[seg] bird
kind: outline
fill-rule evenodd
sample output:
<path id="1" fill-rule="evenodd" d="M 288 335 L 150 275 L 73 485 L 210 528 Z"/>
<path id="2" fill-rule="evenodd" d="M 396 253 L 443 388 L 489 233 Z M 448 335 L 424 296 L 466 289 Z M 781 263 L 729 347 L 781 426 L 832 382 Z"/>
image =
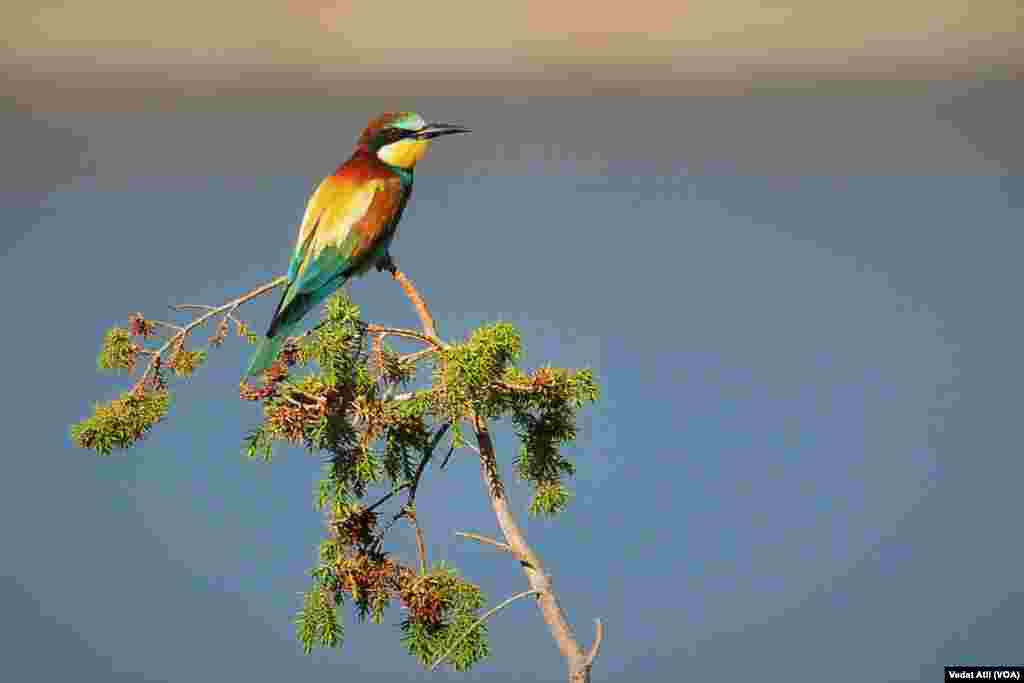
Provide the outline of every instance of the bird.
<path id="1" fill-rule="evenodd" d="M 289 336 L 298 326 L 303 317 L 354 276 L 365 274 L 374 267 L 394 273 L 396 269 L 389 250 L 412 190 L 416 164 L 422 159 L 434 138 L 471 131 L 460 125 L 427 122 L 416 112 L 387 112 L 372 119 L 359 137 L 352 155 L 318 185 L 307 203 L 289 265 L 286 284 L 269 326 L 250 362 L 245 376 L 259 375 L 273 364 Z"/>

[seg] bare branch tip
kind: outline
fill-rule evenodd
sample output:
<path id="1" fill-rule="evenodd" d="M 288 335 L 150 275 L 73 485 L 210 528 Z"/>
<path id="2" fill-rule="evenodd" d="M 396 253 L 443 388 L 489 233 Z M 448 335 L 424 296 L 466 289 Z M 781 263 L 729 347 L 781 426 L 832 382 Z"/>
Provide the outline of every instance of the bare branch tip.
<path id="1" fill-rule="evenodd" d="M 514 554 L 513 549 L 507 544 L 496 540 L 489 537 L 474 533 L 468 532 L 455 532 L 455 535 L 475 540 L 482 543 L 491 545 L 500 549 L 501 550 Z"/>
<path id="2" fill-rule="evenodd" d="M 470 628 L 463 632 L 433 664 L 430 668 L 430 671 L 434 671 L 451 653 L 457 645 L 486 620 L 502 609 L 519 599 L 532 595 L 539 595 L 541 591 L 535 590 L 527 590 L 511 597 L 484 613 Z"/>
<path id="3" fill-rule="evenodd" d="M 591 666 L 598 655 L 604 638 L 604 626 L 601 619 L 597 618 L 595 621 L 596 632 L 594 641 L 589 652 L 586 657 L 585 664 L 587 667 Z"/>

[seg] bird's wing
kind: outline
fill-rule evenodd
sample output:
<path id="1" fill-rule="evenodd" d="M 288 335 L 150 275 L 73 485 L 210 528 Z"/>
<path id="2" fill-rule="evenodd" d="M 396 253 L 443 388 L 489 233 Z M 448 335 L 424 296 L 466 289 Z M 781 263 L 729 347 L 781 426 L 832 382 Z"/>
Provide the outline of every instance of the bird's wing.
<path id="1" fill-rule="evenodd" d="M 367 265 L 365 261 L 393 221 L 403 198 L 401 180 L 396 176 L 352 179 L 332 175 L 322 182 L 308 203 L 289 268 L 289 285 L 283 296 L 278 310 L 284 309 L 297 295 L 315 292 L 333 278 L 357 272 Z"/>
<path id="2" fill-rule="evenodd" d="M 362 218 L 373 198 L 375 188 L 371 183 L 357 184 L 346 182 L 336 176 L 329 176 L 318 186 L 308 203 L 299 230 L 289 267 L 288 278 L 290 284 L 296 282 L 301 275 L 306 279 L 317 274 L 310 270 L 325 247 L 325 236 L 328 231 L 348 233 L 354 224 Z"/>

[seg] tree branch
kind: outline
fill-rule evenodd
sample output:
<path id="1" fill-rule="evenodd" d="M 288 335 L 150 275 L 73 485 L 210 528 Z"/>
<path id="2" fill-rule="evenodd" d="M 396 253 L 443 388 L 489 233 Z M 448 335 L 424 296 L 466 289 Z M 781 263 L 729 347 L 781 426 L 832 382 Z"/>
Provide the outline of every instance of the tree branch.
<path id="1" fill-rule="evenodd" d="M 540 593 L 538 601 L 542 614 L 552 636 L 569 666 L 570 680 L 589 681 L 589 669 L 584 669 L 585 656 L 577 641 L 554 592 L 551 578 L 546 572 L 541 561 L 528 544 L 510 509 L 497 467 L 493 443 L 486 422 L 478 416 L 473 416 L 473 424 L 480 449 L 482 475 L 488 486 L 488 493 L 500 527 L 514 554 L 521 559 L 523 570 L 532 588 Z"/>
<path id="2" fill-rule="evenodd" d="M 497 548 L 506 552 L 513 553 L 512 549 L 509 545 L 485 536 L 468 532 L 455 532 L 455 535 L 464 537 L 497 547 Z"/>
<path id="3" fill-rule="evenodd" d="M 164 321 L 159 320 L 155 320 L 149 319 L 148 322 L 154 325 L 162 327 L 179 332 L 183 330 L 182 326 Z"/>
<path id="4" fill-rule="evenodd" d="M 446 423 L 434 434 L 419 464 L 410 488 L 409 501 L 409 505 L 413 505 L 420 481 L 427 465 L 432 457 L 437 446 L 449 429 L 452 423 Z"/>
<path id="5" fill-rule="evenodd" d="M 596 631 L 595 640 L 591 648 L 586 657 L 584 665 L 589 668 L 599 653 L 604 637 L 604 628 L 602 620 L 599 617 L 595 622 Z"/>
<path id="6" fill-rule="evenodd" d="M 488 611 L 478 618 L 474 624 L 460 635 L 449 647 L 433 664 L 429 670 L 434 671 L 454 649 L 459 644 L 474 630 L 488 618 L 513 602 L 521 598 L 539 593 L 535 590 L 528 590 L 511 597 Z"/>
<path id="7" fill-rule="evenodd" d="M 439 347 L 440 345 L 437 339 L 416 331 L 398 328 L 387 327 L 374 324 L 367 324 L 367 331 L 372 334 L 376 334 L 383 338 L 389 336 L 394 336 L 406 338 L 422 342 L 430 345 L 434 347 Z"/>
<path id="8" fill-rule="evenodd" d="M 424 300 L 409 278 L 401 271 L 396 268 L 391 271 L 393 276 L 403 289 L 417 311 L 421 321 L 425 336 L 429 338 L 435 345 L 444 346 L 438 337 L 433 318 Z"/>
<path id="9" fill-rule="evenodd" d="M 371 512 L 383 504 L 402 491 L 411 485 L 408 483 L 404 483 L 387 494 L 363 511 L 364 513 Z"/>
<path id="10" fill-rule="evenodd" d="M 177 332 L 170 336 L 165 343 L 153 352 L 150 362 L 135 386 L 135 390 L 143 385 L 150 375 L 157 371 L 164 353 L 176 345 L 182 345 L 190 332 L 218 314 L 225 313 L 229 316 L 241 305 L 270 291 L 287 282 L 287 277 L 281 276 L 252 290 L 247 293 L 220 306 L 216 307 L 201 305 L 187 304 L 172 306 L 175 310 L 197 309 L 206 311 L 184 327 L 179 327 Z"/>
<path id="11" fill-rule="evenodd" d="M 526 593 L 536 593 L 543 618 L 568 665 L 569 680 L 573 683 L 589 683 L 593 659 L 597 656 L 603 636 L 603 627 L 599 620 L 597 637 L 590 653 L 584 653 L 576 639 L 554 592 L 551 577 L 546 572 L 539 558 L 528 544 L 508 504 L 498 468 L 493 444 L 486 421 L 473 413 L 470 417 L 478 442 L 482 473 L 497 520 L 512 554 L 518 558 L 532 590 Z M 433 339 L 443 348 L 445 344 L 438 339 L 433 318 L 424 300 L 411 282 L 402 272 L 392 268 L 391 273 L 403 288 L 419 314 L 425 335 Z"/>
<path id="12" fill-rule="evenodd" d="M 439 469 L 443 470 L 447 465 L 455 450 L 456 450 L 454 440 L 448 452 L 445 457 L 440 464 Z"/>
<path id="13" fill-rule="evenodd" d="M 405 507 L 403 511 L 403 516 L 409 520 L 414 529 L 417 545 L 417 551 L 420 567 L 420 571 L 421 575 L 425 575 L 427 570 L 427 561 L 426 548 L 423 534 L 417 518 L 414 506 L 410 504 Z"/>
<path id="14" fill-rule="evenodd" d="M 426 547 L 423 533 L 418 521 L 415 509 L 415 499 L 422 476 L 438 444 L 450 427 L 450 423 L 446 423 L 433 435 L 429 444 L 425 449 L 412 481 L 404 484 L 373 506 L 375 507 L 403 489 L 409 488 L 409 495 L 406 505 L 392 518 L 392 524 L 402 517 L 408 519 L 415 532 L 417 544 L 417 551 L 422 575 L 426 573 L 427 565 Z"/>

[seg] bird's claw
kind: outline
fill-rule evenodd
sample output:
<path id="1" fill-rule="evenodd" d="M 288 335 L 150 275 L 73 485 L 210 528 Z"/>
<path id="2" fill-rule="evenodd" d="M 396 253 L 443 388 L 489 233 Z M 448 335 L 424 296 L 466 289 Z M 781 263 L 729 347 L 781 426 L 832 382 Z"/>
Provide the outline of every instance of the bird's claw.
<path id="1" fill-rule="evenodd" d="M 377 271 L 387 271 L 394 277 L 396 276 L 397 268 L 390 255 L 386 255 L 380 259 L 376 265 Z"/>

